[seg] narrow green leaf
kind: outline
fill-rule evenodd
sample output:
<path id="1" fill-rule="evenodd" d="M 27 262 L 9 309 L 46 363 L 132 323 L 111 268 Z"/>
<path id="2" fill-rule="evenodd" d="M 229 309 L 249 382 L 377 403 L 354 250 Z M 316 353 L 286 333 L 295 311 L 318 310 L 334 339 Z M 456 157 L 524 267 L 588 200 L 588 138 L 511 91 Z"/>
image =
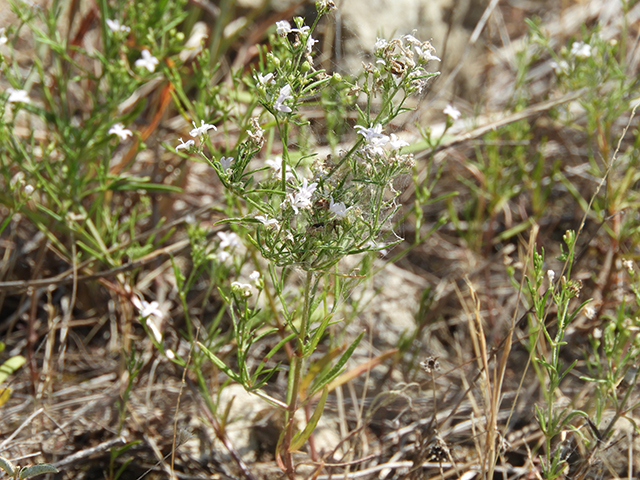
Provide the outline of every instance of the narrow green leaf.
<path id="1" fill-rule="evenodd" d="M 212 362 L 230 378 L 238 383 L 242 384 L 241 378 L 221 361 L 218 357 L 207 349 L 201 342 L 197 342 L 199 347 Z"/>
<path id="2" fill-rule="evenodd" d="M 328 388 L 324 386 L 321 397 L 309 421 L 303 431 L 298 434 L 293 440 L 290 447 L 291 452 L 299 449 L 308 439 L 315 429 L 320 418 L 323 412 L 324 407 L 328 394 Z"/>
<path id="3" fill-rule="evenodd" d="M 353 353 L 355 349 L 363 338 L 365 332 L 363 331 L 357 338 L 349 347 L 341 357 L 336 365 L 326 374 L 318 380 L 312 392 L 309 396 L 312 396 L 316 393 L 340 374 L 344 366 Z"/>

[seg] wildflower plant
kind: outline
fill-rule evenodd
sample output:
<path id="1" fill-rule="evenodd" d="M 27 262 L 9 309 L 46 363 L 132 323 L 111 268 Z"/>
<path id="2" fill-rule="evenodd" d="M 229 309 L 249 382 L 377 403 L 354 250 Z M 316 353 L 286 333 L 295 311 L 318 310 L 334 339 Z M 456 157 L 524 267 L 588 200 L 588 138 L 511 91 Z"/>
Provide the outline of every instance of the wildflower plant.
<path id="1" fill-rule="evenodd" d="M 257 269 L 249 280 L 240 265 L 230 267 L 237 279 L 218 286 L 232 319 L 237 369 L 229 367 L 217 351 L 221 344 L 210 336 L 199 342 L 199 346 L 209 359 L 230 378 L 285 413 L 285 422 L 276 456 L 282 467 L 292 479 L 295 471 L 293 455 L 311 435 L 321 415 L 330 384 L 341 374 L 363 334 L 347 347 L 336 361 L 318 359 L 318 348 L 335 318 L 339 301 L 362 275 L 342 271 L 346 256 L 378 252 L 401 241 L 393 232 L 392 220 L 399 208 L 396 180 L 411 171 L 414 157 L 401 151 L 409 144 L 388 130 L 390 122 L 408 109 L 404 105 L 409 95 L 422 92 L 433 75 L 427 70 L 429 62 L 438 60 L 431 45 L 410 35 L 388 42 L 379 40 L 375 50 L 376 62 L 366 66 L 361 85 L 338 74 L 329 75 L 314 65 L 314 30 L 321 16 L 329 12 L 332 2 L 316 2 L 318 16 L 312 25 L 305 25 L 302 17 L 293 18 L 293 25 L 284 19 L 276 24 L 271 48 L 262 57 L 260 67 L 250 78 L 236 79 L 236 89 L 245 84 L 257 102 L 248 106 L 251 118 L 245 115 L 244 138 L 216 155 L 204 148 L 209 141 L 204 123 L 190 132 L 197 144 L 181 143 L 175 147 L 195 153 L 212 166 L 228 196 L 228 222 Z M 301 138 L 310 125 L 304 114 L 307 107 L 315 105 L 329 90 L 343 93 L 359 114 L 351 134 L 354 144 L 322 159 L 304 148 L 295 149 L 294 134 Z M 286 398 L 280 399 L 266 393 L 263 388 L 279 369 L 271 360 L 283 348 L 287 351 L 288 383 Z M 259 364 L 251 366 L 250 352 L 257 342 L 275 334 L 280 339 Z M 263 150 L 267 127 L 272 124 L 282 153 L 269 160 Z M 312 402 L 318 402 L 305 427 L 298 431 L 294 418 L 297 410 Z M 219 232 L 218 253 L 208 257 L 222 267 L 231 232 Z M 299 293 L 292 295 L 292 273 L 304 271 Z M 183 292 L 189 280 L 179 279 Z M 270 311 L 260 308 L 263 301 Z"/>

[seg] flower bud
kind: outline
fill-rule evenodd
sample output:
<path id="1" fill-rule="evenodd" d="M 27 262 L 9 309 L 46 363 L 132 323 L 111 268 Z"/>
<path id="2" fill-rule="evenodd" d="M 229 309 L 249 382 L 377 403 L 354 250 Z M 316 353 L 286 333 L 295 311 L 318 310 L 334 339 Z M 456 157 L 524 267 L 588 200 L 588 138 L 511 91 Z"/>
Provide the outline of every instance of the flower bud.
<path id="1" fill-rule="evenodd" d="M 330 82 L 332 85 L 336 85 L 340 83 L 342 80 L 342 76 L 338 73 L 334 73 L 331 78 Z"/>

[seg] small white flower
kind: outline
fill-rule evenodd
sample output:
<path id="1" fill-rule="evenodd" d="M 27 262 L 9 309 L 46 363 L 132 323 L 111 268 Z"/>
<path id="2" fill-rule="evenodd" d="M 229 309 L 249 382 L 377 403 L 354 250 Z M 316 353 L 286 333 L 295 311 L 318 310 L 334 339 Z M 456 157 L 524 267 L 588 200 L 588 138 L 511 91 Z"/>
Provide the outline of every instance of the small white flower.
<path id="1" fill-rule="evenodd" d="M 287 84 L 280 89 L 279 95 L 274 104 L 274 109 L 284 113 L 289 113 L 293 111 L 289 106 L 282 104 L 286 101 L 295 98 L 291 94 L 291 89 L 292 91 L 291 85 Z"/>
<path id="2" fill-rule="evenodd" d="M 265 163 L 274 170 L 274 176 L 277 180 L 282 178 L 282 156 L 277 156 L 274 160 L 268 159 Z M 295 177 L 291 169 L 290 165 L 287 165 L 285 178 L 286 182 Z"/>
<path id="3" fill-rule="evenodd" d="M 274 77 L 274 73 L 269 73 L 265 75 L 257 71 L 256 75 L 257 75 L 256 79 L 259 85 L 266 86 L 266 84 L 271 83 L 275 83 Z"/>
<path id="4" fill-rule="evenodd" d="M 556 273 L 552 270 L 548 270 L 547 273 L 548 280 L 550 285 L 553 285 Z"/>
<path id="5" fill-rule="evenodd" d="M 194 137 L 198 137 L 205 134 L 208 130 L 212 129 L 215 131 L 218 129 L 213 125 L 204 123 L 204 120 L 201 120 L 201 126 L 197 127 L 195 122 L 192 122 L 194 129 L 193 129 L 189 132 L 190 136 Z"/>
<path id="6" fill-rule="evenodd" d="M 106 19 L 106 23 L 109 29 L 113 32 L 130 32 L 130 27 L 123 25 L 122 26 L 116 18 L 116 20 Z"/>
<path id="7" fill-rule="evenodd" d="M 426 62 L 433 60 L 437 61 L 441 61 L 441 59 L 432 53 L 436 50 L 429 45 L 427 47 L 423 46 L 414 46 L 414 49 L 419 58 Z"/>
<path id="8" fill-rule="evenodd" d="M 177 145 L 175 148 L 176 152 L 181 149 L 185 149 L 189 150 L 191 147 L 195 145 L 195 141 L 193 140 L 189 140 L 185 143 L 182 139 L 183 138 L 179 138 L 181 144 Z"/>
<path id="9" fill-rule="evenodd" d="M 234 157 L 226 157 L 222 156 L 220 160 L 221 168 L 223 172 L 225 172 L 230 168 L 233 161 L 234 161 Z"/>
<path id="10" fill-rule="evenodd" d="M 309 36 L 306 43 L 306 51 L 307 53 L 311 53 L 314 45 L 316 43 L 318 43 L 318 40 L 313 39 L 311 36 Z"/>
<path id="11" fill-rule="evenodd" d="M 252 294 L 251 290 L 252 286 L 249 284 L 242 283 L 237 281 L 233 281 L 231 285 L 233 291 L 240 294 L 245 297 L 250 297 Z"/>
<path id="12" fill-rule="evenodd" d="M 160 321 L 164 318 L 164 314 L 159 308 L 159 303 L 155 301 L 150 303 L 140 299 L 136 294 L 130 299 L 139 312 L 140 316 L 148 320 L 151 319 L 151 322 L 147 321 L 147 326 L 152 332 L 157 341 L 161 341 L 162 336 L 157 326 L 153 320 Z"/>
<path id="13" fill-rule="evenodd" d="M 216 255 L 217 259 L 220 263 L 224 263 L 227 259 L 231 257 L 231 255 L 230 253 L 225 251 L 221 251 Z"/>
<path id="14" fill-rule="evenodd" d="M 291 26 L 289 22 L 285 20 L 280 21 L 276 22 L 276 31 L 277 35 L 282 36 L 284 36 L 291 32 Z"/>
<path id="15" fill-rule="evenodd" d="M 571 50 L 571 55 L 575 56 L 575 57 L 584 59 L 585 58 L 591 57 L 591 46 L 583 42 L 573 42 Z"/>
<path id="16" fill-rule="evenodd" d="M 331 196 L 330 198 L 330 202 L 329 211 L 334 214 L 339 218 L 344 218 L 349 210 L 343 202 L 334 202 L 333 198 Z"/>
<path id="17" fill-rule="evenodd" d="M 8 101 L 10 103 L 30 103 L 30 99 L 27 92 L 25 90 L 9 88 L 5 91 L 9 94 Z"/>
<path id="18" fill-rule="evenodd" d="M 32 185 L 28 184 L 24 186 L 24 192 L 27 196 L 31 196 L 33 193 L 35 189 Z"/>
<path id="19" fill-rule="evenodd" d="M 132 136 L 132 131 L 128 129 L 125 129 L 122 123 L 118 123 L 116 124 L 115 124 L 109 129 L 108 134 L 111 135 L 115 135 L 119 136 L 121 140 L 125 140 L 130 136 Z"/>
<path id="20" fill-rule="evenodd" d="M 170 349 L 166 349 L 165 352 L 166 357 L 171 360 L 175 359 L 175 353 Z"/>
<path id="21" fill-rule="evenodd" d="M 591 320 L 595 318 L 596 314 L 597 313 L 595 308 L 593 306 L 589 305 L 584 307 L 584 313 L 587 318 Z"/>
<path id="22" fill-rule="evenodd" d="M 376 42 L 374 45 L 374 49 L 377 51 L 385 48 L 388 44 L 387 40 L 383 38 L 377 38 Z"/>
<path id="23" fill-rule="evenodd" d="M 359 125 L 354 126 L 355 130 L 359 130 L 358 133 L 364 136 L 366 142 L 371 143 L 375 139 L 389 139 L 386 135 L 382 134 L 382 125 L 378 123 L 374 126 L 369 128 Z"/>
<path id="24" fill-rule="evenodd" d="M 317 187 L 317 183 L 308 184 L 307 178 L 305 178 L 296 195 L 289 194 L 289 199 L 295 213 L 298 214 L 300 209 L 310 208 L 311 204 L 311 198 Z"/>
<path id="25" fill-rule="evenodd" d="M 3 45 L 7 43 L 8 41 L 8 39 L 5 33 L 6 30 L 5 27 L 0 27 L 0 45 Z"/>
<path id="26" fill-rule="evenodd" d="M 255 217 L 255 218 L 261 222 L 265 227 L 269 227 L 274 226 L 272 227 L 278 228 L 279 224 L 278 220 L 271 218 L 269 218 L 263 215 L 259 215 Z"/>
<path id="27" fill-rule="evenodd" d="M 150 54 L 149 50 L 145 49 L 141 53 L 142 58 L 135 61 L 135 67 L 147 68 L 150 72 L 154 72 L 156 67 L 160 61 Z"/>
<path id="28" fill-rule="evenodd" d="M 310 26 L 304 26 L 298 29 L 298 28 L 291 29 L 292 32 L 296 32 L 302 35 L 307 34 L 310 30 Z"/>
<path id="29" fill-rule="evenodd" d="M 562 60 L 558 63 L 554 61 L 550 62 L 550 66 L 554 71 L 556 75 L 567 74 L 569 71 L 569 65 L 567 61 L 563 60 Z"/>
<path id="30" fill-rule="evenodd" d="M 389 144 L 392 150 L 397 150 L 403 147 L 408 146 L 409 146 L 409 143 L 401 139 L 396 135 L 392 133 L 390 136 Z"/>
<path id="31" fill-rule="evenodd" d="M 594 339 L 598 339 L 602 338 L 602 334 L 603 332 L 601 328 L 595 328 L 593 331 L 593 337 Z"/>
<path id="32" fill-rule="evenodd" d="M 256 282 L 260 279 L 260 273 L 257 271 L 253 271 L 250 275 L 249 277 L 251 281 Z"/>
<path id="33" fill-rule="evenodd" d="M 447 105 L 443 111 L 444 114 L 449 116 L 450 117 L 455 121 L 459 119 L 461 115 L 461 112 L 455 107 L 449 104 L 450 105 Z"/>
<path id="34" fill-rule="evenodd" d="M 229 248 L 227 247 L 234 248 L 240 246 L 240 243 L 238 235 L 232 232 L 228 233 L 221 231 L 216 234 L 220 239 L 219 248 L 224 249 Z"/>
<path id="35" fill-rule="evenodd" d="M 623 267 L 630 271 L 633 271 L 634 264 L 632 260 L 628 259 L 624 259 L 622 263 Z"/>

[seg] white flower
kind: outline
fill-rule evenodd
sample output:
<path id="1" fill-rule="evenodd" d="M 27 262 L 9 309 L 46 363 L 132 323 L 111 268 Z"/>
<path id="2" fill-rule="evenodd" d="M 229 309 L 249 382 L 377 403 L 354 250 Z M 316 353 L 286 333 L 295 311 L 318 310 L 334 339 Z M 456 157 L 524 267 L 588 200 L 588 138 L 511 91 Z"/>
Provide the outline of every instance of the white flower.
<path id="1" fill-rule="evenodd" d="M 443 111 L 443 113 L 447 115 L 453 119 L 454 121 L 459 119 L 461 115 L 461 113 L 455 106 L 454 108 L 451 104 L 447 105 Z"/>
<path id="2" fill-rule="evenodd" d="M 554 71 L 556 75 L 558 75 L 565 74 L 569 72 L 569 65 L 567 61 L 563 60 L 562 60 L 558 63 L 554 61 L 550 62 L 551 67 Z"/>
<path id="3" fill-rule="evenodd" d="M 432 46 L 428 45 L 426 46 L 414 46 L 414 49 L 419 58 L 423 60 L 424 62 L 428 62 L 432 60 L 441 61 L 441 59 L 432 53 L 436 50 Z"/>
<path id="4" fill-rule="evenodd" d="M 139 311 L 140 316 L 146 320 L 146 325 L 149 329 L 158 343 L 162 340 L 162 334 L 156 322 L 161 322 L 164 316 L 162 312 L 159 308 L 159 303 L 155 301 L 149 303 L 135 295 L 132 298 L 132 302 Z"/>
<path id="5" fill-rule="evenodd" d="M 396 135 L 392 133 L 390 136 L 389 144 L 392 150 L 397 150 L 403 147 L 408 146 L 409 146 L 409 143 L 401 139 Z"/>
<path id="6" fill-rule="evenodd" d="M 548 270 L 547 273 L 548 280 L 550 285 L 551 285 L 554 283 L 555 275 L 556 275 L 554 271 L 552 270 Z"/>
<path id="7" fill-rule="evenodd" d="M 349 210 L 343 202 L 334 202 L 333 198 L 331 196 L 330 198 L 330 202 L 329 211 L 334 214 L 339 218 L 344 218 Z"/>
<path id="8" fill-rule="evenodd" d="M 153 316 L 161 319 L 163 318 L 163 314 L 159 307 L 159 303 L 155 301 L 150 303 L 140 299 L 137 295 L 132 297 L 132 302 L 139 311 L 141 317 L 145 318 Z"/>
<path id="9" fill-rule="evenodd" d="M 364 136 L 366 142 L 369 143 L 374 139 L 382 139 L 387 138 L 388 142 L 388 137 L 382 133 L 382 125 L 378 123 L 373 127 L 368 128 L 357 124 L 354 128 L 357 130 L 359 129 L 358 133 Z"/>
<path id="10" fill-rule="evenodd" d="M 216 234 L 220 239 L 219 248 L 224 249 L 229 248 L 227 247 L 234 248 L 240 246 L 240 243 L 238 235 L 232 232 L 228 233 L 221 231 Z"/>
<path id="11" fill-rule="evenodd" d="M 632 260 L 628 259 L 624 260 L 623 260 L 622 264 L 630 273 L 633 272 L 634 266 L 634 264 Z"/>
<path id="12" fill-rule="evenodd" d="M 118 20 L 116 20 L 106 19 L 106 23 L 109 29 L 113 32 L 130 32 L 130 27 L 123 25 L 120 24 Z"/>
<path id="13" fill-rule="evenodd" d="M 311 53 L 314 45 L 316 43 L 318 43 L 318 40 L 316 40 L 310 36 L 309 36 L 306 43 L 306 49 L 307 53 Z"/>
<path id="14" fill-rule="evenodd" d="M 159 63 L 158 59 L 150 54 L 149 50 L 144 49 L 141 53 L 142 58 L 135 61 L 135 66 L 140 67 L 147 68 L 150 72 L 154 72 L 156 67 Z"/>
<path id="15" fill-rule="evenodd" d="M 30 99 L 27 92 L 25 90 L 9 88 L 5 91 L 9 94 L 8 101 L 10 103 L 30 103 Z"/>
<path id="16" fill-rule="evenodd" d="M 277 156 L 274 160 L 268 159 L 265 163 L 274 170 L 274 176 L 277 180 L 282 178 L 282 156 Z M 290 165 L 287 165 L 285 178 L 286 182 L 295 177 L 291 169 Z"/>
<path id="17" fill-rule="evenodd" d="M 166 357 L 171 360 L 174 359 L 175 359 L 175 353 L 170 349 L 166 349 L 165 352 Z"/>
<path id="18" fill-rule="evenodd" d="M 258 220 L 264 225 L 264 226 L 269 227 L 273 226 L 278 229 L 279 224 L 278 220 L 271 218 L 269 218 L 263 215 L 259 215 L 254 218 Z"/>
<path id="19" fill-rule="evenodd" d="M 280 21 L 276 22 L 276 33 L 280 36 L 284 36 L 291 32 L 291 26 L 289 22 L 285 20 Z"/>
<path id="20" fill-rule="evenodd" d="M 130 136 L 132 136 L 132 131 L 128 129 L 125 129 L 122 123 L 118 123 L 116 124 L 115 124 L 109 129 L 108 134 L 111 135 L 115 135 L 119 136 L 121 140 L 125 140 Z"/>
<path id="21" fill-rule="evenodd" d="M 5 33 L 5 27 L 1 27 L 0 30 L 0 45 L 3 45 L 7 43 L 8 41 L 8 39 Z"/>
<path id="22" fill-rule="evenodd" d="M 271 83 L 275 83 L 274 77 L 274 73 L 269 73 L 265 75 L 257 71 L 256 75 L 257 75 L 256 79 L 259 85 L 265 86 L 266 84 Z"/>
<path id="23" fill-rule="evenodd" d="M 593 331 L 593 338 L 595 339 L 599 339 L 603 336 L 602 335 L 603 332 L 601 328 L 595 328 Z"/>
<path id="24" fill-rule="evenodd" d="M 32 185 L 28 184 L 24 186 L 24 192 L 27 196 L 31 196 L 33 193 L 35 189 Z"/>
<path id="25" fill-rule="evenodd" d="M 571 50 L 571 55 L 580 58 L 587 58 L 591 56 L 591 46 L 583 42 L 573 42 Z"/>
<path id="26" fill-rule="evenodd" d="M 295 98 L 291 94 L 291 89 L 292 91 L 291 85 L 287 84 L 280 89 L 279 95 L 274 104 L 274 109 L 284 113 L 289 113 L 293 111 L 289 106 L 282 104 L 286 101 Z"/>
<path id="27" fill-rule="evenodd" d="M 175 147 L 176 152 L 181 149 L 189 149 L 196 144 L 194 140 L 189 140 L 185 143 L 182 139 L 183 138 L 179 138 L 181 144 Z"/>
<path id="28" fill-rule="evenodd" d="M 596 314 L 597 313 L 595 308 L 593 306 L 589 305 L 584 307 L 584 313 L 587 318 L 591 320 L 595 318 Z"/>
<path id="29" fill-rule="evenodd" d="M 218 129 L 213 125 L 204 123 L 204 120 L 201 120 L 201 126 L 197 127 L 195 122 L 192 122 L 194 129 L 193 129 L 189 132 L 190 136 L 194 137 L 198 137 L 205 134 L 208 130 L 213 129 L 214 131 Z"/>
<path id="30" fill-rule="evenodd" d="M 300 209 L 309 208 L 311 205 L 311 198 L 317 187 L 317 183 L 308 184 L 307 178 L 305 178 L 296 195 L 289 194 L 289 199 L 295 213 L 298 214 Z"/>
<path id="31" fill-rule="evenodd" d="M 250 275 L 249 277 L 251 281 L 256 282 L 260 279 L 260 273 L 257 271 L 253 271 Z"/>
<path id="32" fill-rule="evenodd" d="M 223 172 L 225 172 L 231 167 L 231 163 L 234 161 L 234 157 L 226 157 L 222 156 L 220 160 L 221 168 Z"/>
<path id="33" fill-rule="evenodd" d="M 231 256 L 229 252 L 224 251 L 220 251 L 216 256 L 219 262 L 222 263 L 223 263 Z"/>
<path id="34" fill-rule="evenodd" d="M 231 287 L 233 291 L 240 294 L 245 297 L 248 297 L 252 295 L 251 288 L 252 290 L 252 286 L 249 284 L 242 283 L 237 281 L 235 281 L 231 283 Z"/>
<path id="35" fill-rule="evenodd" d="M 296 32 L 300 34 L 308 34 L 308 33 L 310 30 L 310 26 L 304 26 L 302 27 L 298 29 L 298 28 L 291 29 L 292 32 Z"/>
<path id="36" fill-rule="evenodd" d="M 412 35 L 408 34 L 407 34 L 402 37 L 407 43 L 408 43 L 415 46 L 418 46 L 422 45 L 422 42 Z M 415 34 L 415 29 L 414 32 Z"/>
<path id="37" fill-rule="evenodd" d="M 375 45 L 374 43 L 374 48 L 376 51 L 379 50 L 384 49 L 388 44 L 387 40 L 383 38 L 377 38 Z"/>

